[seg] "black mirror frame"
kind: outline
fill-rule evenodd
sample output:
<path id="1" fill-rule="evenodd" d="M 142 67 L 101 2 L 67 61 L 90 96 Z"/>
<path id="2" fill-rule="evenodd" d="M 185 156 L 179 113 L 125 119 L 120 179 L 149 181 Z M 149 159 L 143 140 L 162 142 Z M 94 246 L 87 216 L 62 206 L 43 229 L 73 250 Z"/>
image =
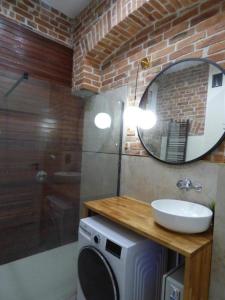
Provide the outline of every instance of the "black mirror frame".
<path id="1" fill-rule="evenodd" d="M 140 130 L 140 129 L 137 125 L 137 130 L 139 139 L 142 145 L 149 155 L 155 159 L 163 163 L 171 165 L 182 165 L 194 162 L 200 160 L 209 154 L 214 150 L 224 141 L 225 137 L 225 130 L 224 133 L 215 145 L 202 155 L 192 160 L 184 162 L 168 162 L 157 157 L 152 154 L 148 149 L 143 141 L 141 137 Z M 208 59 L 204 58 L 189 58 L 185 59 L 182 59 L 170 64 L 157 74 L 149 84 L 146 88 L 141 99 L 139 103 L 139 108 L 140 108 L 143 101 L 143 97 L 148 89 L 154 81 L 166 71 L 175 65 L 176 65 L 183 62 L 190 61 L 201 61 L 212 65 L 216 67 L 225 75 L 225 70 L 221 66 L 214 62 Z"/>

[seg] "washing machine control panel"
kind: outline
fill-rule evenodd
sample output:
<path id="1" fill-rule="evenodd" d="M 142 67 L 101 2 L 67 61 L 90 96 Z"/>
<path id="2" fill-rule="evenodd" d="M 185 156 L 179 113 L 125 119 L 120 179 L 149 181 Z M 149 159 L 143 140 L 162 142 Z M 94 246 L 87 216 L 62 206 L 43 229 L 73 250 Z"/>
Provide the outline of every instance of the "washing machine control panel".
<path id="1" fill-rule="evenodd" d="M 100 235 L 97 234 L 96 236 L 95 234 L 93 238 L 95 243 L 98 244 L 99 244 L 101 239 L 100 240 Z"/>
<path id="2" fill-rule="evenodd" d="M 122 247 L 119 245 L 108 239 L 106 241 L 106 245 L 105 249 L 108 253 L 109 252 L 116 257 L 119 258 L 121 257 Z"/>

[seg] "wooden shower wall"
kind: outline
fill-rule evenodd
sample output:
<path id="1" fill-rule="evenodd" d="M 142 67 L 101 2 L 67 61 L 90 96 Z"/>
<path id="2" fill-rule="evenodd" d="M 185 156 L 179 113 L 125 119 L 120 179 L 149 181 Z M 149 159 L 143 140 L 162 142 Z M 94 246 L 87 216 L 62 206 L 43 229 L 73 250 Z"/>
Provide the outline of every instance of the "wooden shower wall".
<path id="1" fill-rule="evenodd" d="M 59 184 L 54 182 L 54 173 L 60 171 L 67 171 L 80 172 L 83 117 L 83 104 L 81 100 L 70 95 L 72 72 L 72 50 L 40 36 L 0 16 L 0 250 L 0 265 L 29 255 L 71 242 L 76 239 L 76 230 L 79 217 L 79 182 Z M 23 72 L 29 72 L 29 80 L 22 82 L 6 100 L 2 95 L 13 85 Z M 48 179 L 45 183 L 41 184 L 36 181 L 36 173 L 40 170 L 45 170 L 48 174 Z M 59 203 L 55 202 L 49 203 L 48 196 L 59 198 Z M 56 211 L 60 205 L 64 207 L 61 212 Z M 63 217 L 68 219 L 64 225 Z"/>
<path id="2" fill-rule="evenodd" d="M 70 87 L 72 78 L 72 65 L 73 53 L 72 49 L 68 48 L 39 35 L 25 28 L 2 16 L 0 16 L 0 66 L 10 70 L 16 71 L 20 73 L 23 71 L 27 72 L 32 76 L 40 79 L 53 81 Z"/>

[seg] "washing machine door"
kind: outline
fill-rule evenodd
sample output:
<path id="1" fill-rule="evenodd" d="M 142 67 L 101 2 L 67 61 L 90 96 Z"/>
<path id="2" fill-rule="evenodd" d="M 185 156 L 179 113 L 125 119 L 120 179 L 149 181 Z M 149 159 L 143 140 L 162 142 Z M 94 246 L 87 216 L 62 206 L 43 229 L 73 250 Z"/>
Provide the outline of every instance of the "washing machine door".
<path id="1" fill-rule="evenodd" d="M 78 260 L 78 274 L 81 288 L 84 295 L 87 300 L 119 300 L 119 296 L 118 285 L 114 274 L 108 262 L 104 256 L 95 248 L 91 246 L 87 246 L 82 249 L 79 255 Z"/>

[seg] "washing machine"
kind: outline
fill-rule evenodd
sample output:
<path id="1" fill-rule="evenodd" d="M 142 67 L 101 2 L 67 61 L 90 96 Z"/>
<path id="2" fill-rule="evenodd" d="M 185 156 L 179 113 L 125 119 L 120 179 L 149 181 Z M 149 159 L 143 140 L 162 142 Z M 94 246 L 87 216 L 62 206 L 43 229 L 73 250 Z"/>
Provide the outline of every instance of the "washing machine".
<path id="1" fill-rule="evenodd" d="M 166 270 L 167 250 L 163 247 L 155 243 L 100 216 L 94 216 L 83 219 L 81 219 L 79 229 L 78 272 L 78 287 L 77 300 L 156 300 L 160 299 L 161 291 L 162 277 Z"/>

